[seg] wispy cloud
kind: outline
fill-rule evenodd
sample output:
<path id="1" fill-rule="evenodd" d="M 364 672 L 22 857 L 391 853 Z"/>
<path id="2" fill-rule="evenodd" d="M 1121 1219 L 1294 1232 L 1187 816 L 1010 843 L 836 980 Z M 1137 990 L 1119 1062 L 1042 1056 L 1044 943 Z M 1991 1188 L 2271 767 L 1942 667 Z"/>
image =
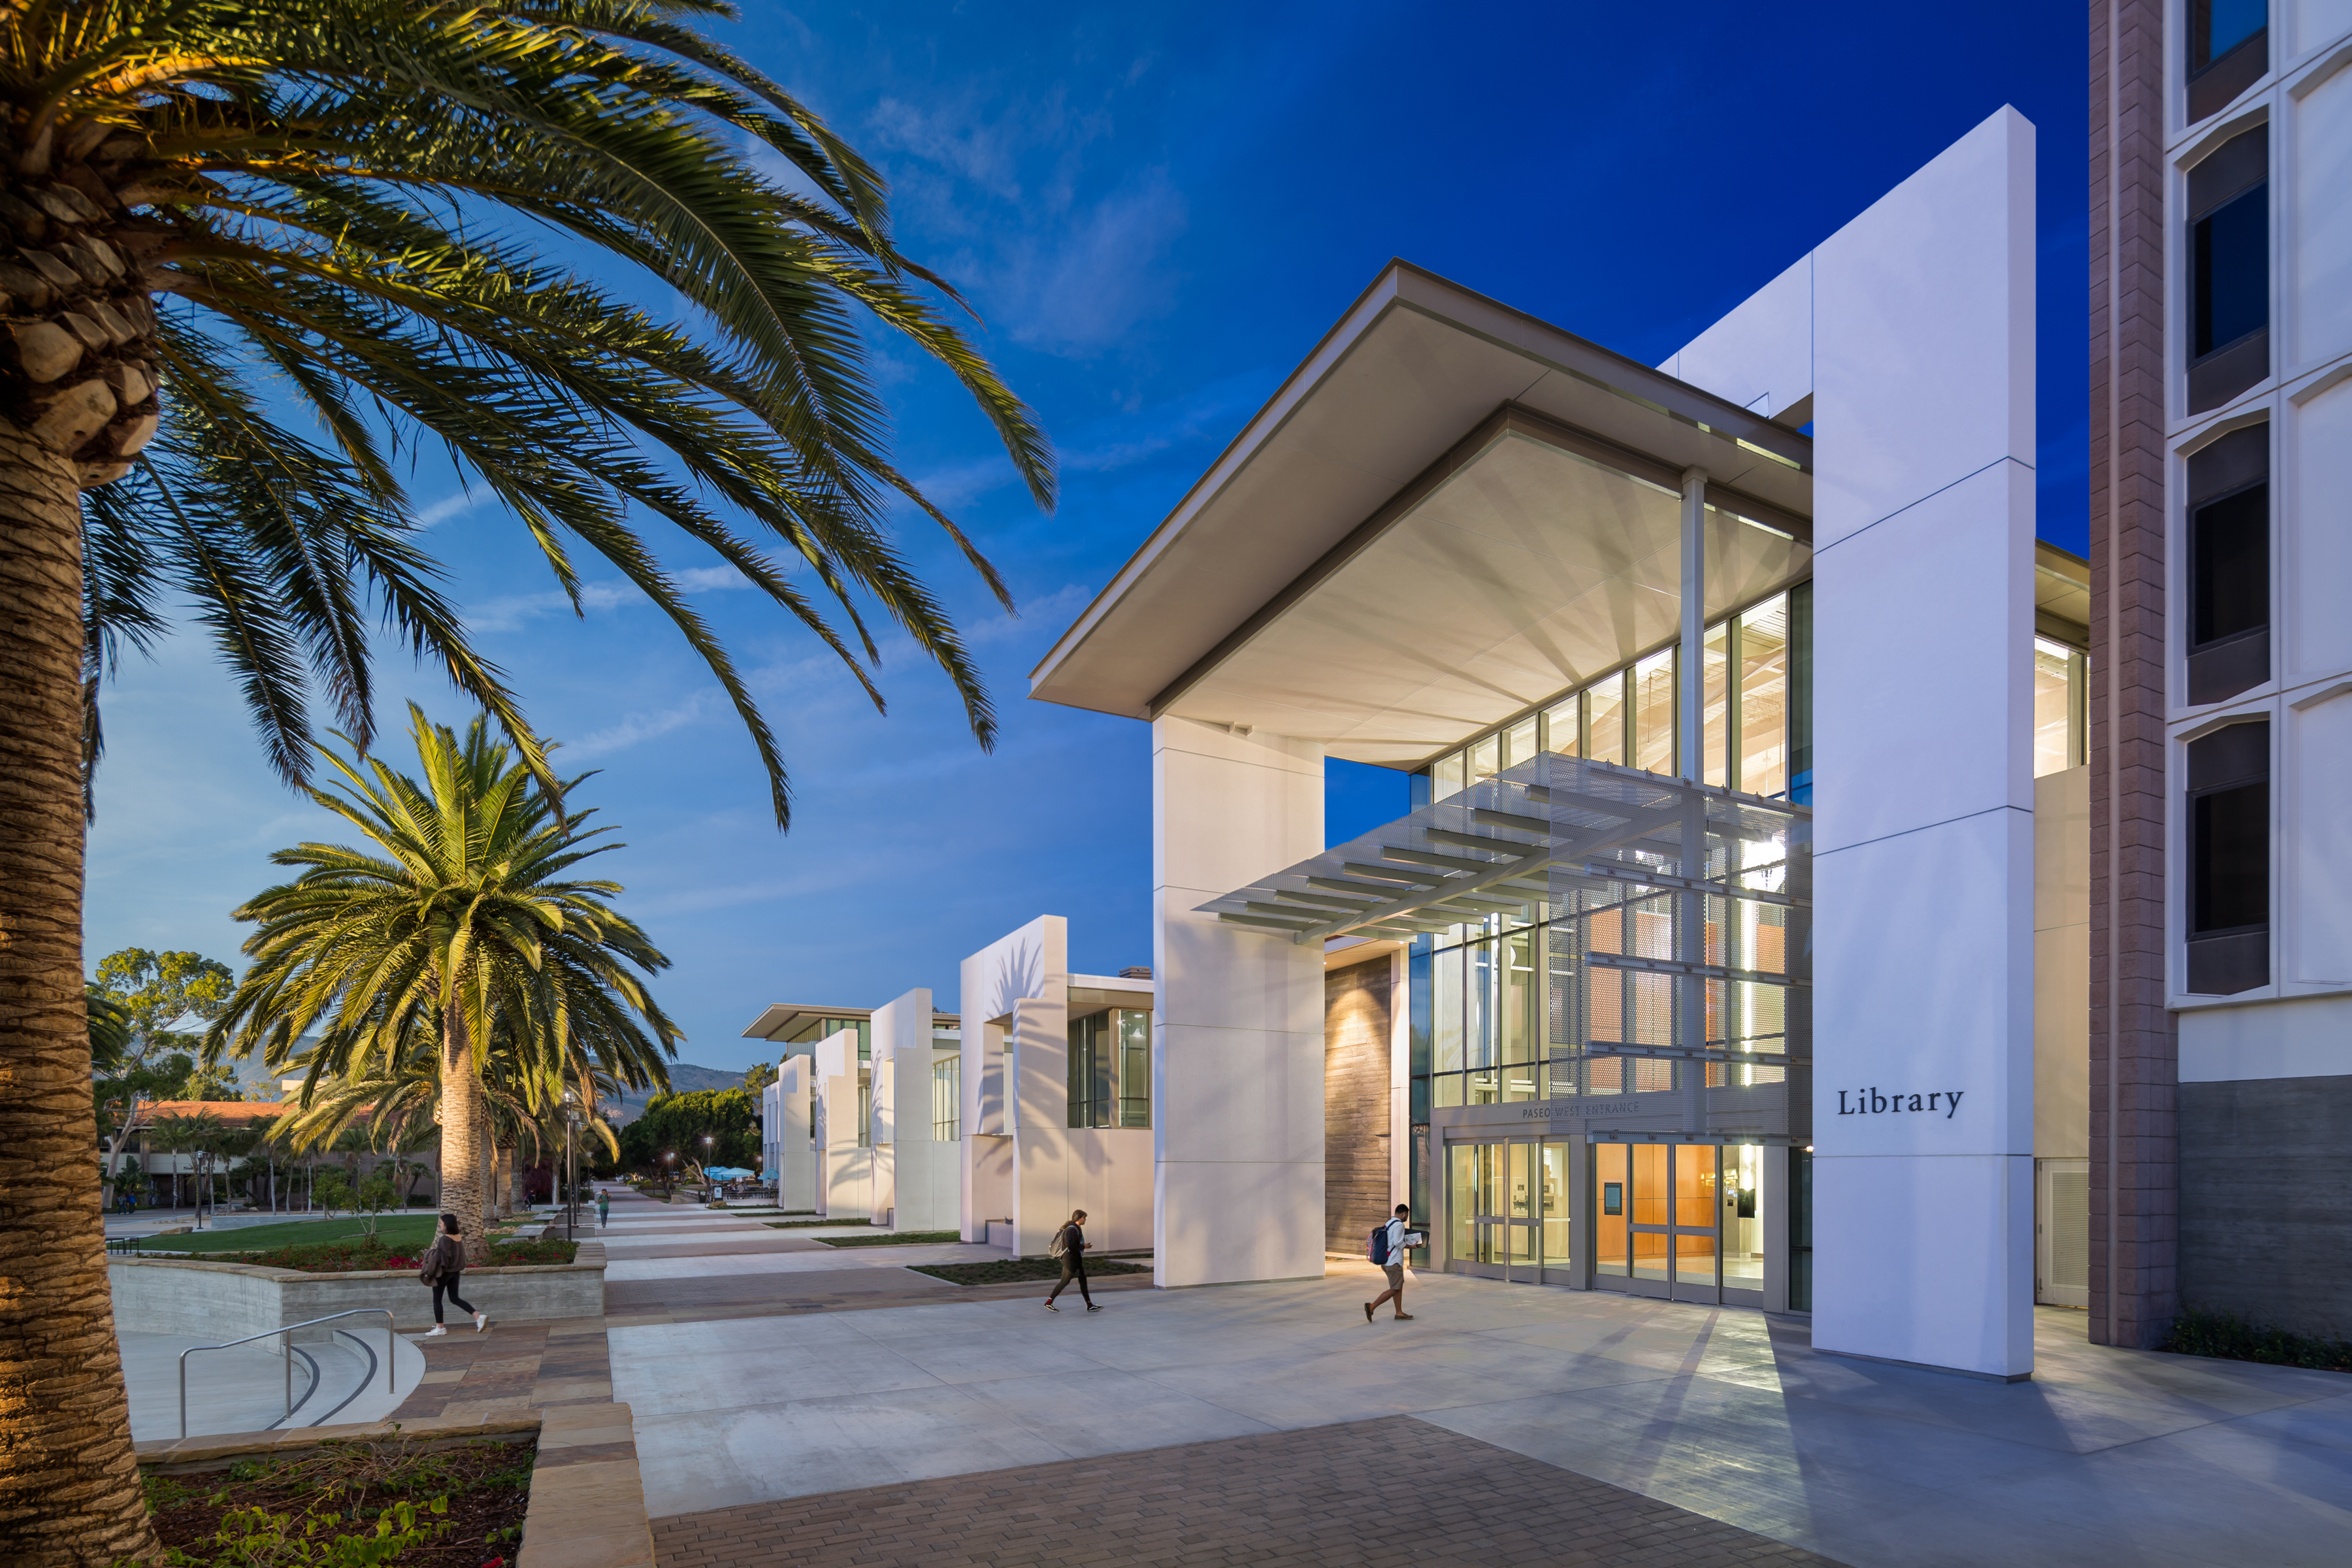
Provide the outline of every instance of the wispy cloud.
<path id="1" fill-rule="evenodd" d="M 424 507 L 415 513 L 414 520 L 418 530 L 428 530 L 474 510 L 488 498 L 486 493 L 460 491 Z"/>
<path id="2" fill-rule="evenodd" d="M 724 700 L 724 693 L 715 686 L 696 689 L 672 707 L 650 711 L 632 712 L 614 724 L 563 746 L 563 761 L 588 760 L 617 752 L 669 733 L 699 721 Z"/>
<path id="3" fill-rule="evenodd" d="M 1018 618 L 1000 613 L 976 617 L 964 627 L 965 641 L 975 647 L 994 646 L 1033 639 L 1051 639 L 1092 599 L 1093 590 L 1073 583 L 1053 592 L 1020 604 Z"/>
<path id="4" fill-rule="evenodd" d="M 1012 337 L 1036 349 L 1069 357 L 1087 357 L 1121 342 L 1139 326 L 1173 308 L 1179 278 L 1163 265 L 1166 254 L 1187 224 L 1188 205 L 1162 170 L 1152 169 L 1045 231 L 1020 230 L 1011 237 L 988 285 L 993 297 L 1004 301 Z"/>
<path id="5" fill-rule="evenodd" d="M 572 613 L 572 602 L 559 589 L 532 594 L 499 596 L 467 608 L 467 625 L 475 633 L 512 631 L 545 615 Z M 632 584 L 591 583 L 581 585 L 579 608 L 583 613 L 611 610 L 625 604 L 646 602 Z"/>
<path id="6" fill-rule="evenodd" d="M 1108 105 L 1076 108 L 1059 91 L 1041 99 L 1017 94 L 992 100 L 974 91 L 925 106 L 886 95 L 867 117 L 874 145 L 901 154 L 900 201 L 921 208 L 929 229 L 960 237 L 964 247 L 947 268 L 1013 341 L 1055 355 L 1086 359 L 1121 344 L 1139 325 L 1173 307 L 1177 279 L 1163 262 L 1189 219 L 1189 207 L 1164 167 L 1121 166 L 1108 179 L 1088 168 L 1087 148 L 1108 140 L 1114 127 Z"/>

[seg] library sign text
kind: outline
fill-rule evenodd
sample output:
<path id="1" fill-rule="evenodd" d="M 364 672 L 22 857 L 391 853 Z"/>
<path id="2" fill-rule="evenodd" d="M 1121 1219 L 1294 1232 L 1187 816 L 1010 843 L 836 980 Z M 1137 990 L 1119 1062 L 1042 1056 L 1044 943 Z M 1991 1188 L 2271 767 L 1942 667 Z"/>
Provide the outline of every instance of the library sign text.
<path id="1" fill-rule="evenodd" d="M 1908 1094 L 1885 1092 L 1876 1088 L 1859 1089 L 1838 1089 L 1839 1115 L 1870 1115 L 1938 1111 L 1948 1121 L 1956 1112 L 1964 1091 L 1954 1090 Z"/>

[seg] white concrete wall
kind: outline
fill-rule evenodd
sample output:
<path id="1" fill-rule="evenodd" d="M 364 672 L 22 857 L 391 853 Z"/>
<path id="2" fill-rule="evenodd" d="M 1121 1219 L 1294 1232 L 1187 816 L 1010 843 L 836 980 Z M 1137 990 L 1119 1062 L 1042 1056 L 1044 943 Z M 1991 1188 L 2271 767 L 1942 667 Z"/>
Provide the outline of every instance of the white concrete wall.
<path id="1" fill-rule="evenodd" d="M 769 1089 L 769 1121 L 776 1160 L 770 1172 L 777 1182 L 777 1206 L 787 1211 L 813 1210 L 816 1194 L 817 1155 L 811 1138 L 811 1095 L 814 1064 L 808 1056 L 788 1057 L 778 1063 L 778 1080 Z"/>
<path id="2" fill-rule="evenodd" d="M 839 1031 L 818 1043 L 812 1058 L 814 1117 L 818 1134 L 815 1212 L 827 1216 L 864 1218 L 871 1215 L 873 1152 L 861 1144 L 858 1039 L 855 1027 Z"/>
<path id="3" fill-rule="evenodd" d="M 2033 894 L 2030 661 L 2033 626 L 2034 131 L 2004 108 L 1838 233 L 1814 253 L 1816 477 L 1815 638 L 1815 1346 L 2003 1378 L 2032 1373 Z"/>
<path id="4" fill-rule="evenodd" d="M 1154 857 L 1154 1280 L 1162 1287 L 1322 1276 L 1324 1266 L 1324 1056 L 1321 950 L 1196 914 L 1195 906 L 1323 849 L 1323 754 L 1316 742 L 1266 733 L 1240 734 L 1194 721 L 1163 717 L 1153 723 Z"/>
<path id="5" fill-rule="evenodd" d="M 121 1331 L 189 1335 L 216 1343 L 356 1309 L 389 1308 L 397 1331 L 431 1326 L 431 1290 L 417 1282 L 414 1269 L 322 1274 L 190 1259 L 110 1258 L 109 1281 L 116 1327 Z M 464 1294 L 495 1321 L 533 1321 L 603 1316 L 604 1264 L 601 1243 L 586 1243 L 574 1264 L 467 1268 L 463 1279 Z M 383 1324 L 382 1317 L 361 1317 L 296 1331 L 297 1342 L 328 1341 L 338 1327 L 364 1334 Z"/>
<path id="6" fill-rule="evenodd" d="M 1797 409 L 1814 391 L 1814 257 L 1809 253 L 1657 367 L 1674 376 L 1769 417 L 1780 418 Z"/>
<path id="7" fill-rule="evenodd" d="M 998 1222 L 994 1239 L 1025 1256 L 1045 1254 L 1054 1233 L 1076 1207 L 1089 1211 L 1088 1240 L 1098 1251 L 1139 1249 L 1152 1245 L 1150 1188 L 1152 1134 L 1142 1130 L 1072 1129 L 1068 1125 L 1068 1007 L 1067 922 L 1063 917 L 1042 916 L 967 959 L 962 967 L 962 1074 L 965 1138 L 951 1149 L 959 1176 L 961 1233 L 970 1241 L 988 1240 L 990 1221 Z"/>
<path id="8" fill-rule="evenodd" d="M 879 1224 L 887 1208 L 900 1231 L 961 1228 L 960 1142 L 942 1142 L 933 1138 L 930 1108 L 934 999 L 929 988 L 916 988 L 897 998 L 874 1014 L 872 1040 L 877 1111 L 877 1173 L 873 1216 Z"/>
<path id="9" fill-rule="evenodd" d="M 1066 1016 L 1068 966 L 1066 919 L 1051 915 L 1038 917 L 965 959 L 960 969 L 962 1026 L 962 1123 L 966 1133 L 958 1149 L 961 1234 L 968 1241 L 986 1241 L 990 1221 L 1024 1224 L 1020 1214 L 1020 1163 L 1013 1136 L 1020 1122 L 1017 1011 L 1024 1002 L 1042 1003 Z"/>

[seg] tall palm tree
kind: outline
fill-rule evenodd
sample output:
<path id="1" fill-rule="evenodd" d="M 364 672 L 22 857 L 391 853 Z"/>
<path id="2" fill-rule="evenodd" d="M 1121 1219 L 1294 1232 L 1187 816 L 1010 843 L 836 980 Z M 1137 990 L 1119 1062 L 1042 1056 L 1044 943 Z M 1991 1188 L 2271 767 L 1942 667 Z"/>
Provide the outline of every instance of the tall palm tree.
<path id="1" fill-rule="evenodd" d="M 313 842 L 273 854 L 275 864 L 307 868 L 295 880 L 265 890 L 235 912 L 260 927 L 243 950 L 255 961 L 205 1040 L 208 1061 L 232 1047 L 282 1068 L 303 1036 L 316 1032 L 310 1070 L 355 1081 L 393 1076 L 428 1026 L 436 1038 L 444 1206 L 474 1216 L 484 1212 L 485 1076 L 499 1030 L 507 1030 L 529 1070 L 533 1049 L 559 1066 L 575 1053 L 574 1018 L 618 1012 L 673 1055 L 679 1034 L 640 980 L 669 963 L 636 926 L 609 907 L 620 885 L 570 875 L 583 861 L 615 847 L 581 814 L 562 813 L 530 769 L 477 718 L 462 739 L 411 705 L 412 732 L 425 782 L 321 747 L 342 783 L 310 795 L 371 839 L 373 851 Z M 475 1262 L 488 1259 L 487 1240 L 478 1225 L 467 1240 Z"/>
<path id="2" fill-rule="evenodd" d="M 0 1452 L 0 1560 L 41 1564 L 156 1553 L 141 1501 L 103 1283 L 80 990 L 83 818 L 99 739 L 97 683 L 123 645 L 149 646 L 185 600 L 241 684 L 273 764 L 291 782 L 308 779 L 312 708 L 322 701 L 363 749 L 372 736 L 371 618 L 379 614 L 504 729 L 525 762 L 552 784 L 502 672 L 468 640 L 398 478 L 402 445 L 437 450 L 531 538 L 576 605 L 586 552 L 656 604 L 709 667 L 755 742 L 780 825 L 789 807 L 783 763 L 750 690 L 630 511 L 656 518 L 698 565 L 717 557 L 836 652 L 873 695 L 871 615 L 888 616 L 949 675 L 983 745 L 995 732 L 987 696 L 946 611 L 894 546 L 885 520 L 901 500 L 944 529 L 1000 600 L 1003 585 L 974 548 L 894 467 L 866 350 L 868 324 L 940 362 L 971 395 L 1041 505 L 1052 502 L 1052 454 L 1032 418 L 950 320 L 953 295 L 897 247 L 881 179 L 806 108 L 698 29 L 730 14 L 716 0 L 0 0 L 0 935 L 11 977 L 0 990 L 0 1139 L 20 1174 L 1 1235 Z M 551 231 L 589 260 L 576 270 L 547 258 Z M 684 301 L 666 321 L 639 301 Z"/>

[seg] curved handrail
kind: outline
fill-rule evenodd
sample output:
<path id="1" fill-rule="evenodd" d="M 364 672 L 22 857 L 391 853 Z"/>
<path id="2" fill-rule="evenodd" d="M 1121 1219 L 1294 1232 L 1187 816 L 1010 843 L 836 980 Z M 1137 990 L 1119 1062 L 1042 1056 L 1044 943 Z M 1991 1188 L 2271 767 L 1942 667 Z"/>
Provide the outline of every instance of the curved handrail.
<path id="1" fill-rule="evenodd" d="M 186 1438 L 186 1357 L 199 1352 L 226 1349 L 348 1317 L 380 1312 L 386 1317 L 387 1347 L 385 1363 L 387 1393 L 394 1389 L 394 1349 L 395 1332 L 393 1309 L 381 1308 L 355 1309 L 282 1326 L 221 1344 L 188 1347 L 178 1357 L 180 1437 Z M 281 1420 L 290 1418 L 293 1406 L 291 1393 L 292 1359 L 290 1340 L 287 1342 L 281 1355 L 286 1363 L 286 1412 Z"/>

